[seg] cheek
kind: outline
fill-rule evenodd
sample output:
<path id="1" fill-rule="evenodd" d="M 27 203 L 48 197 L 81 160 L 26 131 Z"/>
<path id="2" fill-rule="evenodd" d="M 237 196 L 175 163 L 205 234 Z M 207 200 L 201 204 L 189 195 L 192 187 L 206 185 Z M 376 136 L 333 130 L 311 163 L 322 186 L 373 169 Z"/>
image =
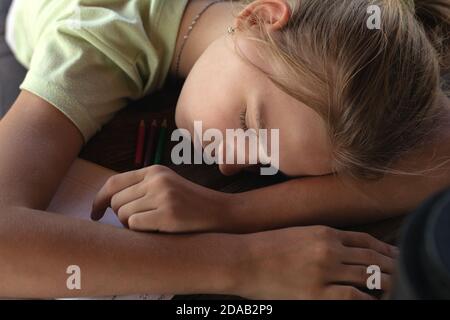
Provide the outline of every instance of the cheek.
<path id="1" fill-rule="evenodd" d="M 196 80 L 196 78 L 190 76 L 186 81 L 181 92 L 177 105 L 176 110 L 176 123 L 179 128 L 187 129 L 192 132 L 194 121 L 204 121 L 205 116 L 203 110 L 207 110 L 207 106 L 205 106 L 205 97 L 202 93 L 204 90 L 201 85 L 200 81 Z"/>
<path id="2" fill-rule="evenodd" d="M 225 129 L 232 128 L 237 124 L 232 121 L 233 118 L 231 113 L 224 108 L 220 101 L 215 101 L 212 99 L 196 99 L 194 93 L 194 97 L 190 98 L 190 94 L 187 90 L 185 95 L 181 96 L 176 109 L 176 123 L 179 128 L 187 129 L 192 133 L 194 122 L 201 121 L 204 131 L 211 128 L 218 129 L 224 133 Z M 236 116 L 237 120 L 238 116 Z"/>
<path id="3" fill-rule="evenodd" d="M 212 128 L 217 129 L 225 133 L 225 129 L 234 129 L 240 126 L 239 118 L 240 108 L 240 104 L 233 92 L 225 92 L 226 85 L 222 83 L 212 83 L 208 85 L 200 85 L 196 80 L 194 76 L 187 80 L 179 99 L 176 110 L 176 122 L 178 127 L 188 129 L 192 133 L 194 121 L 201 121 L 203 125 L 204 130 Z"/>

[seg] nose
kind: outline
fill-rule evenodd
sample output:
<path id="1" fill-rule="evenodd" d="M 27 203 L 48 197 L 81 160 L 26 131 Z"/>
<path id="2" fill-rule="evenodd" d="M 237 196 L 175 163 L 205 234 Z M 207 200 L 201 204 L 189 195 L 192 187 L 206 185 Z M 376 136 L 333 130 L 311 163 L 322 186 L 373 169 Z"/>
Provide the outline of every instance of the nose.
<path id="1" fill-rule="evenodd" d="M 230 176 L 235 175 L 245 170 L 251 170 L 249 171 L 257 170 L 259 166 L 254 164 L 254 160 L 250 161 L 248 158 L 248 152 L 246 152 L 245 161 L 250 162 L 245 164 L 240 164 L 232 163 L 237 161 L 237 147 L 238 146 L 234 145 L 234 152 L 234 158 L 231 163 L 227 163 L 228 158 L 227 155 L 228 148 L 230 147 L 230 142 L 222 140 L 220 143 L 219 148 L 220 154 L 218 155 L 219 159 L 219 169 L 222 174 L 226 176 Z M 233 140 L 231 143 L 236 143 Z"/>

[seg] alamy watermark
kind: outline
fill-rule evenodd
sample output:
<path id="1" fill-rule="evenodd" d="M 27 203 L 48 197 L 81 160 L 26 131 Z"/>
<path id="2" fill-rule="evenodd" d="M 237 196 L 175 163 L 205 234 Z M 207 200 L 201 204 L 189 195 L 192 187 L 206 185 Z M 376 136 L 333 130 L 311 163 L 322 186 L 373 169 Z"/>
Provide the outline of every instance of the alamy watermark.
<path id="1" fill-rule="evenodd" d="M 367 12 L 370 15 L 368 19 L 366 24 L 368 29 L 373 30 L 380 30 L 381 28 L 381 8 L 377 5 L 372 5 L 368 7 Z"/>
<path id="2" fill-rule="evenodd" d="M 180 142 L 172 149 L 171 156 L 172 162 L 177 165 L 186 164 L 200 164 L 257 165 L 270 166 L 260 168 L 261 175 L 276 175 L 279 170 L 279 166 L 280 138 L 279 129 L 261 129 L 257 130 L 253 129 L 249 129 L 245 131 L 242 129 L 227 129 L 225 135 L 218 129 L 209 129 L 203 132 L 203 123 L 200 121 L 194 121 L 194 137 L 192 137 L 189 131 L 185 129 L 178 129 L 173 132 L 171 138 L 172 142 Z M 194 146 L 194 156 L 192 160 L 192 141 Z M 270 132 L 270 141 L 269 138 L 269 130 Z"/>
<path id="3" fill-rule="evenodd" d="M 367 268 L 367 272 L 370 276 L 368 278 L 366 282 L 366 285 L 369 290 L 381 290 L 381 268 L 376 265 L 372 265 Z"/>
<path id="4" fill-rule="evenodd" d="M 67 289 L 71 291 L 76 290 L 81 290 L 81 268 L 77 265 L 71 265 L 67 267 L 66 272 L 69 276 L 66 281 L 66 285 Z M 369 276 L 366 282 L 367 289 L 372 290 L 382 290 L 381 281 L 381 276 L 382 272 L 380 267 L 376 265 L 369 265 L 366 272 Z"/>
<path id="5" fill-rule="evenodd" d="M 67 267 L 66 272 L 69 276 L 66 281 L 66 286 L 68 290 L 81 290 L 81 268 L 77 265 L 71 265 Z"/>
<path id="6" fill-rule="evenodd" d="M 376 5 L 371 5 L 367 8 L 367 12 L 370 16 L 367 20 L 367 27 L 371 30 L 375 29 L 380 30 L 381 28 L 381 10 L 380 6 Z M 77 30 L 82 28 L 82 24 L 81 9 L 78 5 L 75 5 L 73 9 L 74 13 L 72 18 L 66 21 L 69 28 Z"/>

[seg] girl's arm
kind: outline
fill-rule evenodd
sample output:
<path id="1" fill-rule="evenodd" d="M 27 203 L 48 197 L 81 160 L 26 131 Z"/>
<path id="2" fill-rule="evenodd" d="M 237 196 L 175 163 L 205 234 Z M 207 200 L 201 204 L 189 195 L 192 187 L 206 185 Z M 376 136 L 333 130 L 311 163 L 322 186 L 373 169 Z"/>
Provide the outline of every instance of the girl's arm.
<path id="1" fill-rule="evenodd" d="M 244 193 L 233 195 L 233 208 L 229 211 L 231 218 L 229 228 L 242 232 L 249 232 L 289 226 L 320 224 L 338 227 L 351 226 L 379 221 L 385 219 L 403 215 L 412 211 L 429 196 L 450 185 L 450 172 L 449 164 L 420 176 L 397 176 L 389 175 L 379 181 L 360 181 L 345 179 L 335 176 L 316 177 L 296 179 L 276 185 Z M 424 159 L 417 156 L 416 163 L 421 163 Z"/>
<path id="2" fill-rule="evenodd" d="M 77 220 L 68 219 L 58 215 L 20 207 L 1 207 L 0 215 L 0 297 L 15 298 L 91 297 L 98 296 L 126 295 L 142 293 L 188 294 L 201 293 L 232 294 L 237 292 L 238 271 L 237 265 L 242 261 L 239 257 L 245 253 L 247 247 L 235 236 L 206 234 L 193 236 L 167 236 L 146 234 Z M 68 290 L 67 281 L 70 275 L 66 273 L 69 267 L 74 265 L 80 268 L 81 290 Z"/>
<path id="3" fill-rule="evenodd" d="M 428 145 L 414 152 L 397 164 L 398 171 L 416 174 L 389 174 L 377 181 L 368 181 L 330 176 L 296 179 L 266 188 L 236 195 L 234 203 L 235 207 L 231 211 L 234 220 L 240 222 L 234 226 L 241 231 L 250 231 L 297 225 L 320 224 L 339 227 L 370 223 L 406 214 L 412 211 L 417 207 L 427 198 L 450 185 L 450 130 L 446 129 L 440 135 L 438 139 L 430 140 Z"/>
<path id="4" fill-rule="evenodd" d="M 246 249 L 235 250 L 236 243 L 235 238 L 229 236 L 213 235 L 174 237 L 140 234 L 127 230 L 122 230 L 89 222 L 74 220 L 55 214 L 43 212 L 49 203 L 62 178 L 79 152 L 83 142 L 81 135 L 72 123 L 56 109 L 41 99 L 23 91 L 10 111 L 0 123 L 0 297 L 39 297 L 96 296 L 100 295 L 148 293 L 162 293 L 227 292 L 233 264 Z M 81 267 L 81 290 L 69 291 L 66 286 L 67 268 L 72 265 Z"/>
<path id="5" fill-rule="evenodd" d="M 428 149 L 414 155 L 399 165 L 404 171 L 416 173 L 422 169 L 423 174 L 411 175 L 388 175 L 378 181 L 364 181 L 332 176 L 301 178 L 253 191 L 237 194 L 227 194 L 211 190 L 195 184 L 181 177 L 167 167 L 155 166 L 114 176 L 109 180 L 98 194 L 94 206 L 92 216 L 96 220 L 102 217 L 107 207 L 111 206 L 123 224 L 133 230 L 146 231 L 163 231 L 173 233 L 214 231 L 236 233 L 248 233 L 278 228 L 305 225 L 351 226 L 373 222 L 401 215 L 411 211 L 430 195 L 450 185 L 450 151 L 449 136 L 442 136 L 442 141 L 428 147 Z"/>

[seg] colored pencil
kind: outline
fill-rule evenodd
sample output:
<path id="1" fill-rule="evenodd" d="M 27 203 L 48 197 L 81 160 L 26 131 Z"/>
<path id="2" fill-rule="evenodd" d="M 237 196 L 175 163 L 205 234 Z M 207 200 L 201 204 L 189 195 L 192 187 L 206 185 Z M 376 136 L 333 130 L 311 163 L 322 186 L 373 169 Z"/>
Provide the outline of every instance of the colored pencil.
<path id="1" fill-rule="evenodd" d="M 155 153 L 157 144 L 158 132 L 158 124 L 156 120 L 153 120 L 152 124 L 151 125 L 148 130 L 147 139 L 147 144 L 145 156 L 144 167 L 147 167 L 153 165 L 155 157 Z"/>
<path id="2" fill-rule="evenodd" d="M 164 154 L 166 146 L 167 134 L 167 119 L 165 119 L 162 124 L 160 129 L 158 142 L 154 163 L 156 165 L 161 164 Z"/>
<path id="3" fill-rule="evenodd" d="M 138 168 L 142 168 L 143 164 L 143 160 L 145 143 L 146 126 L 144 120 L 141 120 L 138 131 L 137 136 L 136 148 L 135 161 L 135 167 Z"/>

